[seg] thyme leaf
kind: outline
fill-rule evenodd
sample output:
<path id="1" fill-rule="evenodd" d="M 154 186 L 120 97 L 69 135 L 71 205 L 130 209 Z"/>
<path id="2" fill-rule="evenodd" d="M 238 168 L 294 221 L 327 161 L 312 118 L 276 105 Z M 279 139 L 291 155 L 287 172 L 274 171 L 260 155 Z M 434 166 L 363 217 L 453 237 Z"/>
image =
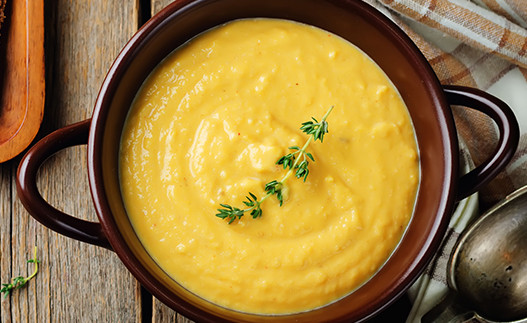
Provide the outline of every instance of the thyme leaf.
<path id="1" fill-rule="evenodd" d="M 242 209 L 226 204 L 220 204 L 220 208 L 217 209 L 217 217 L 227 220 L 229 224 L 233 223 L 236 219 L 240 219 L 248 211 L 253 219 L 261 217 L 263 212 L 261 206 L 264 201 L 271 196 L 276 195 L 279 205 L 283 206 L 283 192 L 284 182 L 294 173 L 296 178 L 301 179 L 305 182 L 309 174 L 309 158 L 313 163 L 315 160 L 312 154 L 306 151 L 307 148 L 312 141 L 319 140 L 322 144 L 325 133 L 328 133 L 328 124 L 326 120 L 334 106 L 331 106 L 323 117 L 320 122 L 312 116 L 312 120 L 302 123 L 300 129 L 310 136 L 302 147 L 296 146 L 289 147 L 290 153 L 279 158 L 275 164 L 282 165 L 284 170 L 288 170 L 281 180 L 273 180 L 265 185 L 264 190 L 266 194 L 259 200 L 254 194 L 250 192 L 243 204 L 247 207 Z"/>
<path id="2" fill-rule="evenodd" d="M 0 290 L 1 293 L 5 293 L 3 298 L 7 298 L 8 295 L 14 290 L 19 289 L 27 284 L 28 281 L 35 277 L 38 271 L 38 265 L 40 262 L 37 258 L 37 247 L 35 247 L 34 250 L 34 256 L 32 259 L 28 260 L 27 259 L 27 263 L 31 263 L 35 264 L 33 273 L 29 276 L 27 277 L 19 276 L 12 278 L 10 283 L 4 284 L 2 284 L 2 288 Z"/>

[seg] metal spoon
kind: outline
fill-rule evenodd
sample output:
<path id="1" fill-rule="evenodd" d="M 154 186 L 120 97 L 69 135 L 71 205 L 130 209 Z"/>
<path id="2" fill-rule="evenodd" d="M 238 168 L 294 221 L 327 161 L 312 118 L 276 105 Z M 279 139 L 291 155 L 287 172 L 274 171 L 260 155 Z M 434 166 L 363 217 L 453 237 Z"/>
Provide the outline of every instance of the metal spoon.
<path id="1" fill-rule="evenodd" d="M 447 276 L 449 286 L 458 293 L 451 295 L 441 304 L 424 316 L 422 321 L 446 322 L 452 319 L 457 322 L 475 319 L 482 321 L 509 321 L 527 319 L 527 185 L 510 195 L 503 201 L 487 212 L 465 231 L 455 246 L 449 261 Z M 475 313 L 465 309 L 473 309 Z"/>

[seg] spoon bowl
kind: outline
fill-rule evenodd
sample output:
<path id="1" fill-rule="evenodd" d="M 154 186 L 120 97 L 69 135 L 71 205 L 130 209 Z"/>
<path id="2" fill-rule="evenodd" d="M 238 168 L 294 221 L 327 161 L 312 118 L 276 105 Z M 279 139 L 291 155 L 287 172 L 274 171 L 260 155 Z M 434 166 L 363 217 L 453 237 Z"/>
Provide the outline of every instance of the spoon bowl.
<path id="1" fill-rule="evenodd" d="M 475 311 L 485 318 L 498 321 L 509 321 L 527 318 L 527 185 L 510 195 L 506 199 L 487 212 L 470 227 L 459 240 L 451 256 L 449 269 L 447 274 L 450 286 L 457 291 L 460 298 L 468 301 Z"/>

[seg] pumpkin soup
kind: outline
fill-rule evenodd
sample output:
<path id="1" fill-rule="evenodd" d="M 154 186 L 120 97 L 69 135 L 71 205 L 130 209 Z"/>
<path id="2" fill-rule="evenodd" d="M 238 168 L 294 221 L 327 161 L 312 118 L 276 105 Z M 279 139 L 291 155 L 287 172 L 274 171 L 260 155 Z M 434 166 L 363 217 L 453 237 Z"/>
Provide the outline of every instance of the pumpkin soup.
<path id="1" fill-rule="evenodd" d="M 240 311 L 255 313 L 280 314 L 304 311 L 328 304 L 352 292 L 377 272 L 396 247 L 412 215 L 419 178 L 419 160 L 412 124 L 403 101 L 385 74 L 364 53 L 342 38 L 317 28 L 289 21 L 273 19 L 250 19 L 231 22 L 203 33 L 174 51 L 149 76 L 135 98 L 122 134 L 120 161 L 121 189 L 129 218 L 146 249 L 160 266 L 185 288 L 216 304 Z M 241 207 L 249 191 L 259 198 L 265 195 L 264 184 L 283 177 L 285 170 L 276 160 L 290 152 L 289 147 L 303 145 L 308 137 L 299 128 L 304 121 L 322 117 L 331 106 L 335 107 L 327 118 L 329 130 L 323 141 L 312 141 L 308 149 L 315 161 L 309 161 L 309 177 L 298 179 L 292 176 L 284 183 L 282 207 L 273 196 L 262 202 L 263 215 L 255 219 L 248 215 L 229 223 L 216 216 L 221 203 Z"/>

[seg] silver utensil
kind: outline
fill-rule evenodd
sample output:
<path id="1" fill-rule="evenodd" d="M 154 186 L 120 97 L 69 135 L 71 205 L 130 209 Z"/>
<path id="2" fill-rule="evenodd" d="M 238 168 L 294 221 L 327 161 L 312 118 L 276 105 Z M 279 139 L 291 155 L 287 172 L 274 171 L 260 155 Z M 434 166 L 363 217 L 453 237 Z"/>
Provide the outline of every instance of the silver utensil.
<path id="1" fill-rule="evenodd" d="M 527 185 L 514 192 L 497 205 L 488 211 L 465 231 L 458 241 L 451 255 L 448 266 L 447 278 L 449 286 L 455 291 L 422 318 L 422 322 L 513 322 L 527 322 Z"/>

